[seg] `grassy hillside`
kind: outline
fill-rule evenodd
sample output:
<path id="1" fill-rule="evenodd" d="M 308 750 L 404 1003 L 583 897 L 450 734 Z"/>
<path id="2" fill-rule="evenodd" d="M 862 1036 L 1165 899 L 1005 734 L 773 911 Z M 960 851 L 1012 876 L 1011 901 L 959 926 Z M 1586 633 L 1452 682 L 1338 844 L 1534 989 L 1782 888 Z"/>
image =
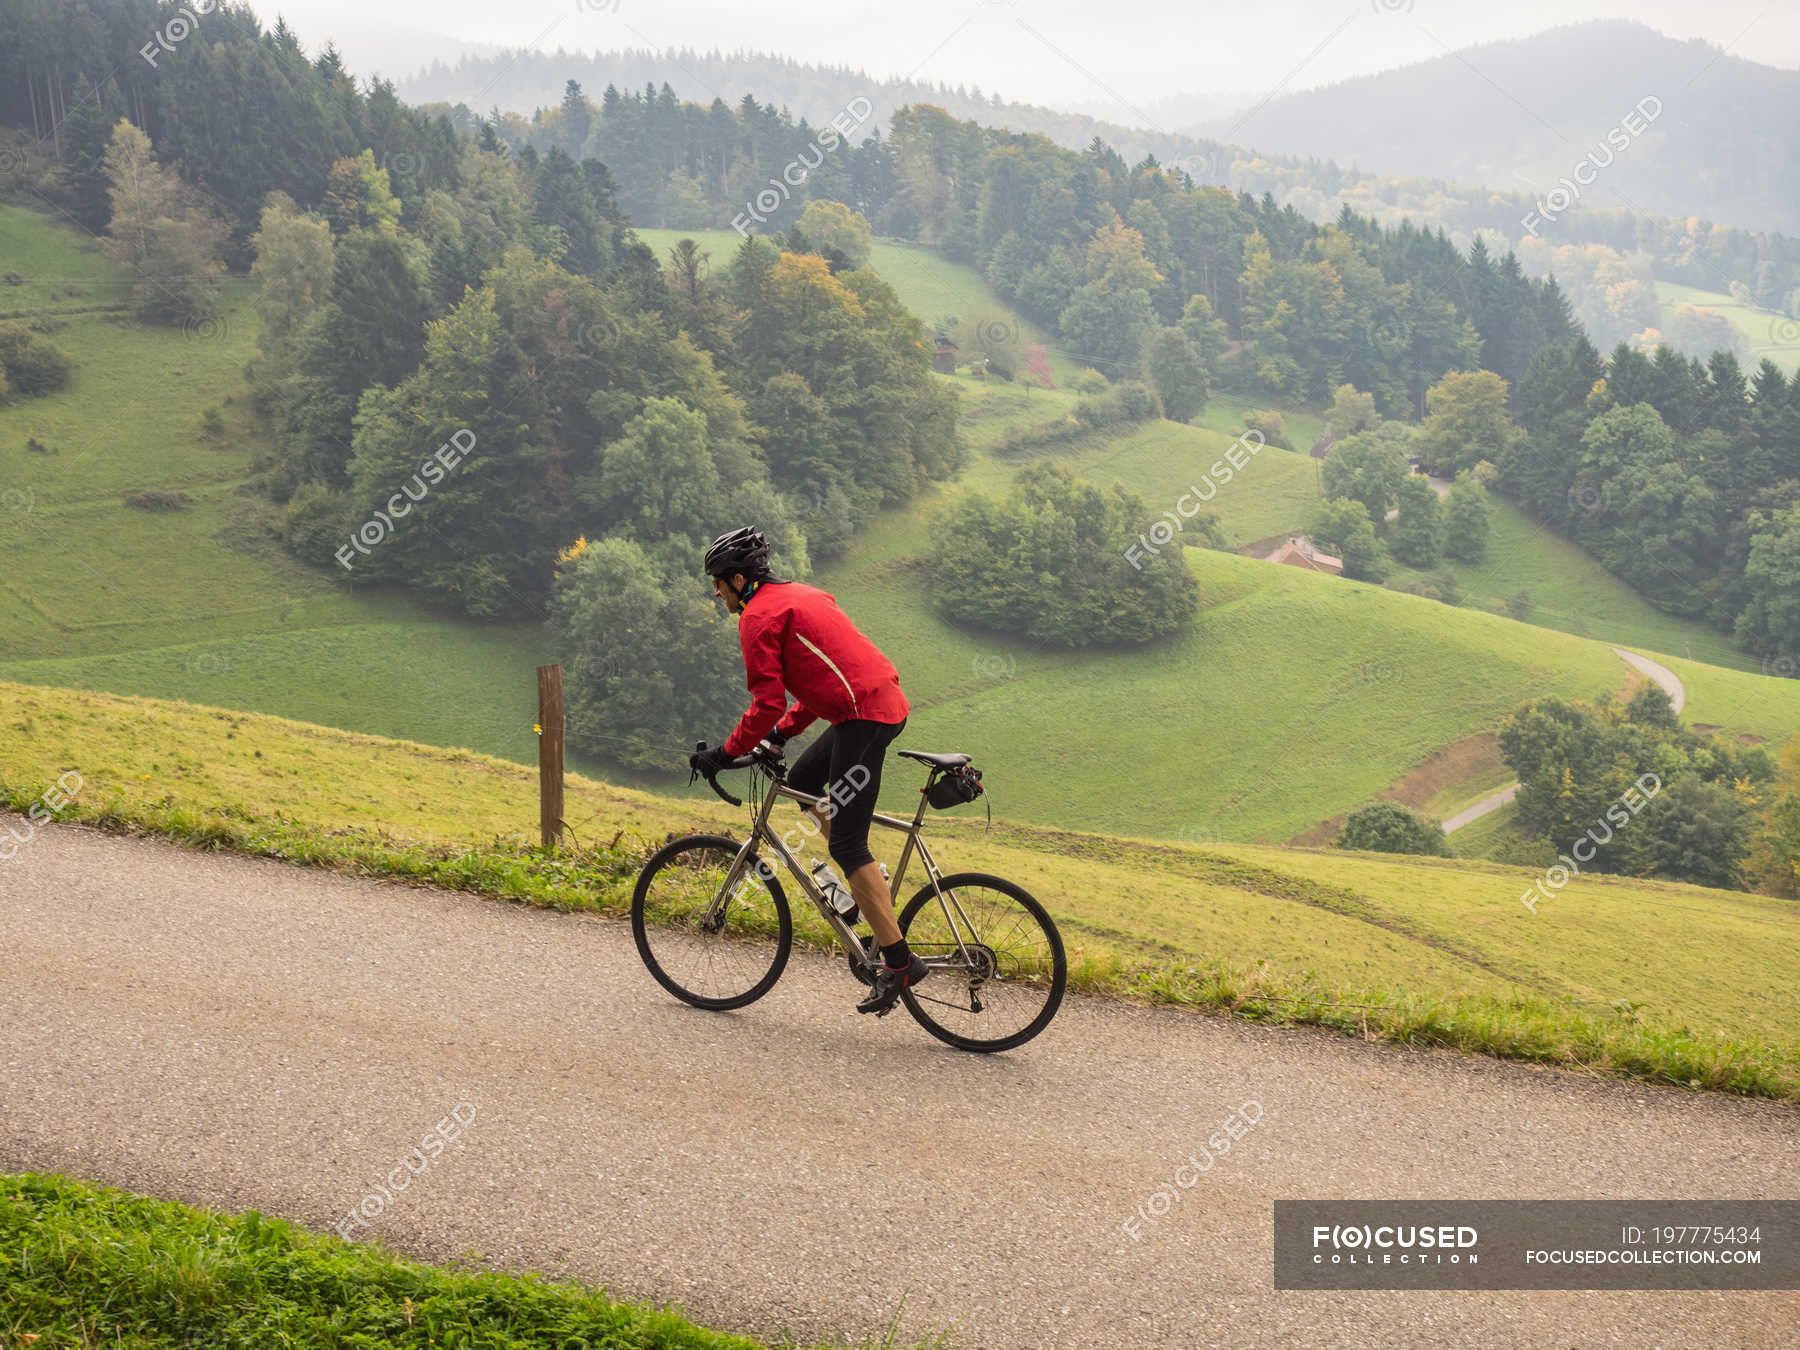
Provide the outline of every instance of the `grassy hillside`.
<path id="1" fill-rule="evenodd" d="M 1282 840 L 1371 798 L 1441 748 L 1490 729 L 1522 699 L 1553 693 L 1582 698 L 1623 686 L 1623 666 L 1598 644 L 1382 590 L 1210 550 L 1187 551 L 1202 590 L 1202 612 L 1187 633 L 1122 658 L 1114 653 L 1060 650 L 955 630 L 936 616 L 919 585 L 915 560 L 894 554 L 879 524 L 845 563 L 826 570 L 822 581 L 851 609 L 904 672 L 921 740 L 978 754 L 988 765 L 997 808 L 1020 819 L 1051 820 L 1083 828 L 1174 837 L 1196 829 L 1221 838 Z"/>
<path id="2" fill-rule="evenodd" d="M 1660 309 L 1660 325 L 1665 333 L 1680 305 L 1690 305 L 1719 311 L 1743 337 L 1749 368 L 1766 356 L 1790 374 L 1800 367 L 1800 321 L 1779 313 L 1740 303 L 1730 295 L 1660 280 L 1654 283 Z"/>
<path id="3" fill-rule="evenodd" d="M 120 312 L 128 281 L 83 238 L 19 208 L 0 209 L 0 247 L 27 279 L 0 299 L 35 304 L 77 366 L 66 391 L 0 408 L 0 549 L 0 678 L 192 699 L 525 760 L 533 759 L 534 666 L 555 656 L 542 623 L 490 627 L 440 618 L 403 595 L 351 594 L 328 572 L 301 566 L 272 546 L 264 530 L 268 504 L 240 490 L 260 433 L 248 410 L 243 366 L 254 354 L 255 314 L 246 282 L 233 282 L 223 320 L 186 331 L 144 328 Z M 1617 660 L 1589 643 L 1361 588 L 1264 571 L 1215 553 L 1190 555 L 1207 595 L 1207 612 L 1190 635 L 1139 654 L 1067 655 L 955 631 L 933 617 L 916 584 L 916 559 L 929 552 L 936 512 L 963 489 L 1002 490 L 1024 459 L 993 454 L 1007 427 L 1067 412 L 1075 396 L 958 376 L 972 456 L 963 479 L 880 521 L 824 579 L 894 653 L 918 705 L 910 735 L 983 751 L 1004 810 L 1025 819 L 1170 836 L 1288 839 L 1385 790 L 1411 771 L 1408 801 L 1459 804 L 1505 777 L 1491 753 L 1468 743 L 1534 692 L 1586 697 L 1624 684 Z M 1454 570 L 1472 603 L 1496 611 L 1506 595 L 1529 590 L 1536 622 L 1593 638 L 1745 665 L 1719 637 L 1659 616 L 1585 557 L 1502 505 L 1490 564 Z M 1161 422 L 1057 450 L 1076 471 L 1137 490 L 1156 518 L 1219 459 L 1254 401 L 1221 392 L 1195 427 Z M 1317 464 L 1303 454 L 1265 449 L 1212 502 L 1236 546 L 1304 526 L 1318 494 Z M 919 313 L 936 316 L 998 303 L 976 273 L 912 246 L 879 241 L 875 261 Z M 1694 684 L 1693 718 L 1771 737 L 1800 724 L 1800 688 L 1706 672 Z M 189 509 L 156 515 L 125 507 L 122 494 L 151 486 L 189 495 Z M 1321 429 L 1316 413 L 1287 409 L 1290 439 L 1308 446 Z M 218 407 L 225 434 L 205 436 L 201 413 Z M 738 238 L 726 232 L 704 240 L 726 257 Z M 644 232 L 660 251 L 682 233 Z M 25 451 L 28 436 L 50 444 L 55 454 Z"/>
<path id="4" fill-rule="evenodd" d="M 1518 902 L 1533 874 L 1491 864 L 1223 845 L 1162 844 L 1011 824 L 1006 796 L 991 835 L 970 809 L 932 817 L 943 862 L 1009 875 L 1039 895 L 1062 925 L 1082 983 L 1265 1017 L 1288 1014 L 1355 1028 L 1363 1022 L 1404 1039 L 1615 1067 L 1663 1078 L 1800 1095 L 1800 970 L 1790 958 L 1800 934 L 1800 906 L 1756 897 L 1626 879 L 1578 878 L 1534 915 Z M 710 799 L 683 803 L 571 776 L 566 811 L 582 842 L 604 846 L 572 862 L 536 863 L 522 846 L 536 835 L 535 773 L 488 757 L 189 705 L 0 683 L 0 800 L 20 809 L 70 767 L 85 778 L 70 815 L 119 828 L 149 827 L 206 847 L 237 847 L 302 861 L 412 877 L 499 895 L 619 912 L 640 859 L 671 830 L 742 827 L 744 815 Z M 889 775 L 892 804 L 911 794 L 911 774 Z M 1187 800 L 1192 785 L 1170 784 L 1170 804 Z M 893 859 L 892 837 L 877 837 L 879 856 Z"/>
<path id="5" fill-rule="evenodd" d="M 244 364 L 255 355 L 256 318 L 247 282 L 230 283 L 222 320 L 184 330 L 140 326 L 122 312 L 130 280 L 83 237 L 21 207 L 0 207 L 0 255 L 26 278 L 19 288 L 0 288 L 0 305 L 29 307 L 76 363 L 69 386 L 54 395 L 0 406 L 0 655 L 0 669 L 17 678 L 231 704 L 521 758 L 534 757 L 535 665 L 552 658 L 539 626 L 492 627 L 445 621 L 403 596 L 352 595 L 326 572 L 301 566 L 272 546 L 261 529 L 267 504 L 240 491 L 259 434 L 245 406 Z M 149 487 L 185 493 L 193 504 L 182 512 L 149 513 L 124 506 L 123 494 Z M 215 442 L 201 433 L 202 411 L 219 408 L 226 434 Z M 28 437 L 50 445 L 54 454 L 28 452 Z"/>
<path id="6" fill-rule="evenodd" d="M 1507 613 L 1507 599 L 1523 593 L 1530 601 L 1526 622 L 1619 645 L 1681 655 L 1744 671 L 1761 669 L 1756 658 L 1737 647 L 1726 634 L 1707 625 L 1662 613 L 1585 551 L 1550 528 L 1533 521 L 1509 499 L 1492 494 L 1492 528 L 1486 560 L 1476 565 L 1445 560 L 1430 573 L 1453 576 L 1461 592 L 1463 604 L 1498 614 Z M 1426 573 L 1397 565 L 1387 584 L 1394 587 Z"/>

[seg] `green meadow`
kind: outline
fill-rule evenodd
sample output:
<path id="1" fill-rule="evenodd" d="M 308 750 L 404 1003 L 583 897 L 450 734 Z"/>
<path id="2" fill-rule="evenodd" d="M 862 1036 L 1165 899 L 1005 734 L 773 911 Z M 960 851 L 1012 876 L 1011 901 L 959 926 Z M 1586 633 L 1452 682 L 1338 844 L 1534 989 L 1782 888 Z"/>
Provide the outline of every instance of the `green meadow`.
<path id="1" fill-rule="evenodd" d="M 1550 693 L 1583 698 L 1625 687 L 1625 671 L 1603 642 L 1694 658 L 1690 718 L 1773 741 L 1800 726 L 1800 683 L 1766 679 L 1718 634 L 1659 615 L 1585 555 L 1499 502 L 1489 563 L 1450 569 L 1466 595 L 1462 610 L 1211 551 L 1187 551 L 1205 602 L 1197 624 L 1180 638 L 1131 653 L 1070 653 L 956 629 L 936 617 L 917 581 L 942 509 L 962 491 L 1001 491 L 1034 453 L 1000 453 L 1005 430 L 1069 412 L 1068 361 L 1056 360 L 1059 388 L 1039 390 L 957 374 L 971 459 L 960 478 L 877 520 L 821 578 L 895 656 L 917 708 L 909 738 L 980 753 L 1002 810 L 1018 819 L 1143 835 L 1285 840 L 1308 833 L 1491 728 L 1522 699 Z M 352 593 L 329 566 L 309 568 L 275 548 L 266 531 L 269 504 L 242 488 L 263 435 L 249 408 L 244 366 L 256 353 L 251 284 L 233 280 L 222 320 L 184 330 L 145 328 L 123 312 L 128 279 L 79 234 L 29 210 L 2 208 L 0 246 L 24 279 L 0 298 L 30 309 L 76 362 L 68 389 L 0 410 L 0 678 L 230 706 L 528 762 L 535 758 L 535 666 L 556 658 L 545 624 L 480 625 L 443 618 L 403 594 Z M 1317 463 L 1303 453 L 1264 448 L 1228 480 L 1211 473 L 1256 401 L 1221 390 L 1193 426 L 1157 422 L 1055 448 L 1055 457 L 1100 482 L 1120 481 L 1146 501 L 1145 532 L 1185 491 L 1202 487 L 1234 549 L 1305 527 L 1319 493 Z M 1003 307 L 975 273 L 915 246 L 878 240 L 874 264 L 927 319 Z M 1457 753 L 1413 795 L 1432 810 L 1463 804 L 1505 778 L 1493 755 Z M 154 514 L 125 505 L 126 494 L 150 489 L 186 495 L 185 509 Z M 1283 409 L 1291 442 L 1305 450 L 1323 427 L 1317 410 Z M 1530 625 L 1500 618 L 1505 599 L 1523 590 L 1533 600 Z M 725 231 L 701 238 L 720 260 L 738 240 Z M 642 232 L 662 252 L 685 232 Z M 205 410 L 218 410 L 221 432 L 205 431 Z"/>

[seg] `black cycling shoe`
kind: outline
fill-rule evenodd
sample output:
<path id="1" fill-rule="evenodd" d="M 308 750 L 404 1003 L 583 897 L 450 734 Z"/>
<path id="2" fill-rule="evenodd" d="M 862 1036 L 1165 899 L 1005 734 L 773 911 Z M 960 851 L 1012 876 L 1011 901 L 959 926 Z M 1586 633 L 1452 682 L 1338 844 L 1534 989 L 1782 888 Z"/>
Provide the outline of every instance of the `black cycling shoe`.
<path id="1" fill-rule="evenodd" d="M 907 967 L 893 968 L 883 965 L 868 996 L 856 1006 L 858 1012 L 885 1015 L 896 1003 L 903 988 L 915 987 L 930 974 L 930 967 L 914 952 Z"/>

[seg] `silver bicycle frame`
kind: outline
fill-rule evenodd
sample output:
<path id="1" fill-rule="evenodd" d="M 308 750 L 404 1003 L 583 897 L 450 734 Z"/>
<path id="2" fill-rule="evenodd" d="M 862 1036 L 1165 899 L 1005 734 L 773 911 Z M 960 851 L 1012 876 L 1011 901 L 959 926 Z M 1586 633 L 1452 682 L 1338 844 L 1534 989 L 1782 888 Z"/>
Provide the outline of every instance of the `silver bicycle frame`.
<path id="1" fill-rule="evenodd" d="M 764 842 L 783 862 L 856 963 L 868 966 L 867 954 L 854 930 L 837 914 L 782 837 L 775 834 L 768 824 L 776 798 L 787 797 L 806 807 L 825 810 L 828 816 L 837 808 L 832 798 L 799 792 L 758 766 L 751 770 L 769 776 L 768 788 L 750 833 L 734 860 L 706 917 L 712 923 L 741 885 L 760 842 Z M 942 875 L 920 833 L 927 803 L 923 795 L 912 820 L 876 811 L 871 822 L 908 835 L 889 883 L 891 894 L 899 892 L 915 846 L 924 866 L 952 937 L 965 964 L 973 962 L 962 933 L 969 933 L 968 942 L 980 942 L 974 928 L 952 892 L 947 894 L 942 887 Z M 806 824 L 795 828 L 817 835 L 817 827 L 808 816 Z M 947 958 L 924 958 L 928 964 L 948 965 Z M 759 865 L 773 873 L 765 859 Z"/>

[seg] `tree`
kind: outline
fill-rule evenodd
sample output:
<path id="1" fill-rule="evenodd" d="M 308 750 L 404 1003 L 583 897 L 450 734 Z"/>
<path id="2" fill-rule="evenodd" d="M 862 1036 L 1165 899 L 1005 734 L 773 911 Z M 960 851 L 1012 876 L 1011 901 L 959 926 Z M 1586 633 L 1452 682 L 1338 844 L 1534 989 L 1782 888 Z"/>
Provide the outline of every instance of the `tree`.
<path id="1" fill-rule="evenodd" d="M 1485 556 L 1491 529 L 1491 507 L 1487 491 L 1469 475 L 1460 476 L 1448 495 L 1445 519 L 1445 553 L 1454 560 L 1472 564 L 1481 562 Z"/>
<path id="2" fill-rule="evenodd" d="M 332 165 L 323 201 L 323 209 L 335 232 L 340 235 L 361 229 L 389 235 L 397 230 L 401 215 L 401 203 L 392 193 L 387 170 L 377 165 L 372 150 L 364 149 L 358 156 L 339 159 Z"/>
<path id="3" fill-rule="evenodd" d="M 1448 856 L 1450 851 L 1441 825 L 1435 820 L 1423 817 L 1399 802 L 1382 802 L 1356 810 L 1350 814 L 1342 831 L 1333 842 L 1337 848 L 1417 855 Z"/>
<path id="4" fill-rule="evenodd" d="M 1381 422 L 1372 394 L 1358 392 L 1353 385 L 1347 383 L 1338 386 L 1334 393 L 1332 404 L 1326 415 L 1326 422 L 1335 440 L 1341 441 L 1362 431 L 1376 427 Z"/>
<path id="5" fill-rule="evenodd" d="M 822 253 L 837 255 L 844 267 L 853 269 L 868 266 L 872 251 L 870 223 L 861 213 L 838 201 L 815 200 L 808 203 L 799 220 L 798 227 L 813 247 Z"/>
<path id="6" fill-rule="evenodd" d="M 743 671 L 734 627 L 688 571 L 660 567 L 640 545 L 624 537 L 588 542 L 584 537 L 559 555 L 550 613 L 568 683 L 568 737 L 575 746 L 637 772 L 665 772 L 682 762 L 678 750 L 701 735 L 712 741 L 723 735 L 743 703 Z"/>
<path id="7" fill-rule="evenodd" d="M 1439 380 L 1428 393 L 1428 415 L 1415 440 L 1415 450 L 1432 472 L 1450 478 L 1482 460 L 1499 461 L 1506 447 L 1511 426 L 1507 411 L 1508 384 L 1496 374 L 1484 370 L 1468 372 L 1452 371 Z"/>
<path id="8" fill-rule="evenodd" d="M 352 420 L 362 391 L 376 385 L 395 385 L 417 368 L 425 344 L 424 324 L 430 316 L 430 293 L 425 264 L 415 239 L 401 236 L 360 231 L 345 237 L 336 249 L 330 293 L 326 304 L 305 319 L 294 340 L 296 371 L 285 393 L 286 450 L 301 477 L 319 480 L 333 487 L 342 486 L 351 448 Z"/>
<path id="9" fill-rule="evenodd" d="M 1678 723 L 1664 693 L 1642 692 L 1623 708 L 1608 701 L 1597 706 L 1547 699 L 1524 705 L 1503 721 L 1498 741 L 1503 759 L 1522 781 L 1517 800 L 1518 826 L 1580 862 L 1585 870 L 1667 878 L 1717 886 L 1740 886 L 1752 805 L 1775 771 L 1765 751 L 1744 748 L 1724 738 L 1706 738 Z"/>
<path id="10" fill-rule="evenodd" d="M 152 322 L 183 323 L 211 317 L 217 312 L 219 284 L 226 270 L 219 256 L 225 233 L 222 223 L 171 170 L 158 166 L 148 137 L 129 121 L 121 120 L 114 129 L 105 158 L 111 213 L 106 253 L 136 273 L 133 298 L 137 315 Z"/>
<path id="11" fill-rule="evenodd" d="M 1777 516 L 1755 519 L 1748 558 L 1744 572 L 1749 601 L 1736 621 L 1735 634 L 1738 644 L 1770 661 L 1800 662 L 1800 504 Z"/>
<path id="12" fill-rule="evenodd" d="M 1332 498 L 1319 503 L 1312 528 L 1312 537 L 1319 547 L 1343 559 L 1345 577 L 1379 583 L 1387 574 L 1389 563 L 1386 550 L 1377 538 L 1367 510 L 1361 502 L 1348 498 Z"/>
<path id="13" fill-rule="evenodd" d="M 952 336 L 964 361 L 985 363 L 988 371 L 1007 380 L 1015 379 L 1023 358 L 1020 327 L 1017 320 L 1005 310 L 992 306 L 982 306 L 970 312 L 956 323 Z"/>
<path id="14" fill-rule="evenodd" d="M 1078 479 L 1059 463 L 1041 463 L 1021 472 L 1005 499 L 971 494 L 954 509 L 939 534 L 933 581 L 933 598 L 952 621 L 1074 647 L 1135 645 L 1174 632 L 1186 624 L 1198 608 L 1198 588 L 1184 560 L 1181 545 L 1217 545 L 1223 540 L 1211 515 L 1198 515 L 1167 545 L 1146 552 L 1137 538 L 1153 515 L 1143 501 L 1115 485 L 1110 491 Z"/>
<path id="15" fill-rule="evenodd" d="M 1751 821 L 1748 796 L 1726 782 L 1709 781 L 1692 773 L 1670 782 L 1644 812 L 1650 860 L 1648 875 L 1723 889 L 1743 889 L 1743 866 L 1750 850 Z"/>
<path id="16" fill-rule="evenodd" d="M 1375 432 L 1364 432 L 1350 437 L 1335 446 L 1322 463 L 1322 484 L 1327 498 L 1351 498 L 1364 506 L 1372 525 L 1379 528 L 1385 520 L 1387 512 L 1411 472 L 1404 448 L 1405 440 Z"/>
<path id="17" fill-rule="evenodd" d="M 1394 557 L 1407 566 L 1423 569 L 1436 565 L 1442 553 L 1444 531 L 1440 501 L 1435 490 L 1424 476 L 1410 475 L 1401 482 L 1397 493 L 1398 515 L 1392 526 L 1388 541 Z"/>
<path id="18" fill-rule="evenodd" d="M 603 448 L 599 498 L 606 506 L 604 523 L 608 533 L 620 533 L 646 542 L 681 538 L 686 546 L 701 545 L 714 518 L 722 484 L 707 445 L 706 418 L 673 398 L 650 398 L 641 414 L 627 425 L 623 438 Z"/>
<path id="19" fill-rule="evenodd" d="M 333 277 L 334 250 L 330 226 L 322 220 L 300 213 L 286 193 L 272 193 L 262 213 L 258 231 L 250 238 L 255 257 L 250 276 L 259 283 L 257 304 L 262 323 L 257 342 L 266 354 L 282 349 L 306 318 L 324 303 Z"/>
<path id="20" fill-rule="evenodd" d="M 1135 371 L 1144 337 L 1155 326 L 1155 315 L 1149 293 L 1141 288 L 1115 292 L 1097 281 L 1079 287 L 1059 316 L 1059 328 L 1074 357 L 1104 368 L 1118 378 Z"/>
<path id="21" fill-rule="evenodd" d="M 1800 733 L 1788 740 L 1781 750 L 1778 776 L 1765 795 L 1767 803 L 1757 823 L 1747 870 L 1752 880 L 1767 893 L 1791 899 L 1800 898 Z"/>
<path id="22" fill-rule="evenodd" d="M 1145 339 L 1141 361 L 1146 373 L 1162 399 L 1166 417 L 1176 422 L 1187 422 L 1202 412 L 1209 394 L 1208 371 L 1200 350 L 1181 327 L 1170 326 L 1153 331 Z"/>
<path id="23" fill-rule="evenodd" d="M 518 406 L 528 380 L 519 349 L 496 313 L 494 291 L 472 292 L 444 318 L 426 326 L 424 357 L 416 371 L 394 388 L 370 387 L 359 400 L 348 479 L 353 506 L 372 514 L 384 510 L 393 523 L 376 536 L 366 555 L 350 558 L 351 576 L 358 581 L 401 580 L 474 618 L 523 620 L 534 617 L 548 585 L 554 549 L 547 532 L 547 455 Z"/>
<path id="24" fill-rule="evenodd" d="M 1209 374 L 1216 371 L 1218 360 L 1227 342 L 1227 328 L 1223 321 L 1215 317 L 1211 303 L 1205 295 L 1195 294 L 1187 302 L 1181 315 L 1180 326 L 1197 348 Z"/>

